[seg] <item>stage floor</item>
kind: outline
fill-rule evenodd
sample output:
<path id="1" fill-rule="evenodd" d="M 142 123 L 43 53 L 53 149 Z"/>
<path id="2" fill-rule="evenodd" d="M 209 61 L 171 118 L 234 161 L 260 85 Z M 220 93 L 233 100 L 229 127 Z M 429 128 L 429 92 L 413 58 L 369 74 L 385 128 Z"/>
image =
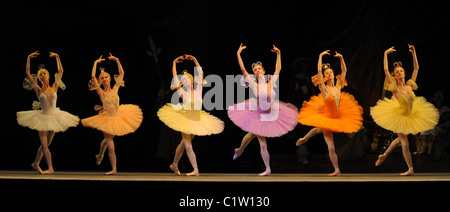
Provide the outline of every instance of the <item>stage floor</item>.
<path id="1" fill-rule="evenodd" d="M 191 177 L 182 175 L 178 176 L 172 173 L 156 173 L 134 172 L 121 172 L 117 175 L 113 176 L 104 175 L 104 172 L 87 172 L 61 171 L 57 172 L 53 175 L 41 175 L 34 171 L 0 171 L 0 180 L 10 179 L 17 180 L 47 180 L 92 181 L 132 181 L 171 182 L 407 182 L 438 182 L 436 181 L 450 182 L 450 173 L 417 173 L 413 176 L 401 176 L 397 173 L 353 174 L 343 174 L 337 177 L 330 177 L 325 174 L 272 174 L 271 176 L 261 177 L 256 174 L 214 173 L 203 173 L 199 176 Z"/>
<path id="2" fill-rule="evenodd" d="M 450 173 L 417 173 L 413 176 L 401 176 L 397 173 L 381 173 L 365 174 L 345 173 L 338 177 L 329 177 L 326 173 L 314 174 L 284 174 L 276 173 L 266 177 L 260 177 L 255 173 L 202 173 L 198 177 L 178 176 L 172 173 L 119 172 L 116 176 L 108 176 L 101 172 L 58 171 L 53 175 L 41 175 L 33 171 L 0 171 L 0 186 L 1 190 L 20 191 L 40 190 L 61 191 L 95 191 L 99 190 L 106 191 L 118 190 L 127 191 L 145 191 L 150 192 L 157 191 L 170 193 L 174 190 L 178 191 L 177 195 L 189 195 L 193 191 L 206 194 L 228 193 L 239 194 L 243 191 L 261 193 L 281 193 L 303 191 L 321 192 L 325 190 L 335 189 L 342 191 L 380 191 L 384 190 L 395 191 L 417 191 L 417 189 L 433 191 L 450 189 Z"/>

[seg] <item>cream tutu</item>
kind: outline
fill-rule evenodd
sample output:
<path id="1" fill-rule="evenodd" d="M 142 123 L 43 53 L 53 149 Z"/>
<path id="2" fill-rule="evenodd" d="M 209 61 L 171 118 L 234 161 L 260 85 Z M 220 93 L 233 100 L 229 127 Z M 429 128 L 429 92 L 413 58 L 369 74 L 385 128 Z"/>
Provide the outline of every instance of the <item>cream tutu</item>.
<path id="1" fill-rule="evenodd" d="M 96 110 L 100 109 L 100 114 L 87 118 L 81 120 L 83 126 L 97 129 L 105 133 L 118 136 L 122 136 L 133 132 L 137 130 L 142 122 L 143 118 L 143 114 L 141 109 L 137 105 L 129 104 L 119 105 L 120 99 L 118 95 L 118 89 L 114 89 L 110 92 L 106 92 L 100 88 L 96 88 L 102 100 L 103 106 L 95 106 Z"/>
<path id="2" fill-rule="evenodd" d="M 104 111 L 97 115 L 87 118 L 81 120 L 83 126 L 88 127 L 94 128 L 106 133 L 113 135 L 122 136 L 136 131 L 139 127 L 142 122 L 143 118 L 143 114 L 141 110 L 137 105 L 129 104 L 119 105 L 118 114 L 115 116 L 110 116 Z"/>
<path id="3" fill-rule="evenodd" d="M 221 133 L 224 129 L 224 124 L 221 120 L 205 111 L 201 110 L 188 110 L 184 109 L 181 105 L 173 105 L 169 103 L 162 107 L 158 110 L 157 115 L 162 122 L 174 130 L 187 134 L 198 135 L 202 136 Z"/>
<path id="4" fill-rule="evenodd" d="M 31 129 L 39 131 L 48 131 L 61 132 L 66 131 L 70 127 L 74 127 L 78 125 L 79 121 L 79 117 L 71 114 L 56 107 L 56 103 L 57 97 L 56 93 L 53 93 L 49 100 L 48 96 L 42 93 L 39 97 L 39 103 L 33 103 L 35 110 L 23 111 L 17 112 L 17 121 L 21 126 L 28 127 Z M 42 109 L 36 109 L 40 107 Z"/>

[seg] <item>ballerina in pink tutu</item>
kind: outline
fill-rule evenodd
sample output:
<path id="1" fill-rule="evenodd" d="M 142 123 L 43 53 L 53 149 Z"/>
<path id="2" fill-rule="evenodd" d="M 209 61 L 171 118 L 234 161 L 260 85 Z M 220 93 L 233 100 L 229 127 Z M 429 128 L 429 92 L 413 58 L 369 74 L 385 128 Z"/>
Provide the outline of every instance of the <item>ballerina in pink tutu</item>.
<path id="1" fill-rule="evenodd" d="M 275 45 L 271 51 L 277 54 L 276 68 L 273 76 L 266 83 L 265 71 L 261 62 L 252 63 L 252 70 L 256 80 L 247 72 L 244 65 L 240 54 L 246 47 L 241 44 L 237 52 L 237 55 L 240 68 L 246 81 L 256 97 L 234 105 L 228 108 L 228 116 L 233 122 L 243 130 L 248 132 L 244 137 L 239 148 L 235 149 L 233 160 L 236 160 L 243 152 L 250 141 L 256 137 L 260 143 L 261 153 L 265 166 L 266 170 L 258 175 L 261 176 L 267 176 L 271 174 L 270 161 L 270 157 L 267 148 L 266 137 L 279 137 L 294 129 L 297 124 L 298 116 L 298 110 L 294 105 L 275 100 L 276 93 L 273 88 L 281 70 L 281 54 L 279 49 Z"/>

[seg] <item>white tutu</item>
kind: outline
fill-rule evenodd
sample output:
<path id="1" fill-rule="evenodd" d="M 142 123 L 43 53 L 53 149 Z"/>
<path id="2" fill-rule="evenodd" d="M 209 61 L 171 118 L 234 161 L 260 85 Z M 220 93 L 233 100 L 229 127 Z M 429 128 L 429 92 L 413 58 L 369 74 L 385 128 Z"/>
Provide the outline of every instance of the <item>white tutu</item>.
<path id="1" fill-rule="evenodd" d="M 34 130 L 41 131 L 50 131 L 61 132 L 66 130 L 70 127 L 74 127 L 78 125 L 79 121 L 79 117 L 71 114 L 56 107 L 56 102 L 57 96 L 54 92 L 50 98 L 50 100 L 44 93 L 39 96 L 40 105 L 42 108 L 41 110 L 37 110 L 21 111 L 17 112 L 17 121 L 21 126 L 28 127 Z"/>

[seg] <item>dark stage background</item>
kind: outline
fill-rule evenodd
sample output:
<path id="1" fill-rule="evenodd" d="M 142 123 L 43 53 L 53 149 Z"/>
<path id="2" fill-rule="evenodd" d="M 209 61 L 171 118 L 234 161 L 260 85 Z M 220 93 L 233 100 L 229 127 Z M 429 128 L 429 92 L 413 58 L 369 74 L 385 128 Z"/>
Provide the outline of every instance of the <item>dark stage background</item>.
<path id="1" fill-rule="evenodd" d="M 38 133 L 16 123 L 16 111 L 31 110 L 31 102 L 37 99 L 33 91 L 27 91 L 22 88 L 27 55 L 39 49 L 41 55 L 31 61 L 32 73 L 36 73 L 38 64 L 44 63 L 52 76 L 56 71 L 56 60 L 48 57 L 49 50 L 59 54 L 64 68 L 63 80 L 67 86 L 67 90 L 58 92 L 58 107 L 82 118 L 95 115 L 94 104 L 102 104 L 96 92 L 88 90 L 92 64 L 101 55 L 105 56 L 110 52 L 119 58 L 125 70 L 125 86 L 119 93 L 122 105 L 128 103 L 139 105 L 144 113 L 144 120 L 140 128 L 133 134 L 115 138 L 116 150 L 119 171 L 167 171 L 173 157 L 173 149 L 180 139 L 168 137 L 170 133 L 163 130 L 163 138 L 172 141 L 160 144 L 161 123 L 155 113 L 162 105 L 157 96 L 161 86 L 155 60 L 146 53 L 150 48 L 148 35 L 152 37 L 156 47 L 161 49 L 158 59 L 165 88 L 170 84 L 172 60 L 178 56 L 187 53 L 196 56 L 206 73 L 222 76 L 240 73 L 235 53 L 242 41 L 248 48 L 241 54 L 247 67 L 257 60 L 262 61 L 268 73 L 274 73 L 275 55 L 270 51 L 273 43 L 280 48 L 282 55 L 282 69 L 280 79 L 280 100 L 300 105 L 302 101 L 290 98 L 289 82 L 299 71 L 294 62 L 300 58 L 310 58 L 312 62 L 306 75 L 315 75 L 318 53 L 328 49 L 343 54 L 348 68 L 347 80 L 349 85 L 344 90 L 353 94 L 363 107 L 366 128 L 370 128 L 369 107 L 374 105 L 381 96 L 384 77 L 382 62 L 384 50 L 395 45 L 398 52 L 390 56 L 390 62 L 402 60 L 409 78 L 412 71 L 412 59 L 406 44 L 410 43 L 416 46 L 420 68 L 417 82 L 419 89 L 415 95 L 426 97 L 430 101 L 433 92 L 441 91 L 446 95 L 445 104 L 449 106 L 449 53 L 450 45 L 448 41 L 449 11 L 442 1 L 346 1 L 319 3 L 304 1 L 262 1 L 243 5 L 237 1 L 164 1 L 145 3 L 141 1 L 123 1 L 119 3 L 87 1 L 59 1 L 1 1 L 2 50 L 1 55 L 2 77 L 1 108 L 4 126 L 1 130 L 0 169 L 30 169 L 39 145 Z M 233 150 L 238 147 L 245 133 L 229 120 L 225 110 L 208 111 L 226 122 L 223 134 L 194 138 L 194 148 L 201 172 L 260 172 L 262 166 L 257 141 L 252 142 L 241 159 L 232 162 Z M 96 166 L 94 157 L 104 136 L 98 131 L 80 125 L 63 133 L 57 133 L 50 148 L 55 170 L 82 170 L 105 171 L 111 169 L 107 155 L 100 167 Z M 295 141 L 302 135 L 296 131 L 279 138 L 269 139 L 269 152 L 273 155 L 296 155 Z M 117 73 L 116 64 L 106 60 L 103 65 L 110 74 Z M 323 62 L 330 62 L 336 71 L 340 73 L 339 61 L 332 57 L 326 57 Z M 327 151 L 324 142 L 320 141 L 310 145 L 319 145 L 317 152 L 323 154 Z M 189 171 L 189 161 L 184 157 L 183 163 Z M 192 71 L 193 64 L 186 63 L 185 67 Z M 297 163 L 297 160 L 286 160 L 282 163 Z M 46 166 L 43 158 L 41 165 L 44 170 Z"/>

